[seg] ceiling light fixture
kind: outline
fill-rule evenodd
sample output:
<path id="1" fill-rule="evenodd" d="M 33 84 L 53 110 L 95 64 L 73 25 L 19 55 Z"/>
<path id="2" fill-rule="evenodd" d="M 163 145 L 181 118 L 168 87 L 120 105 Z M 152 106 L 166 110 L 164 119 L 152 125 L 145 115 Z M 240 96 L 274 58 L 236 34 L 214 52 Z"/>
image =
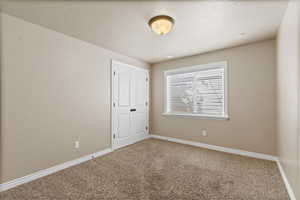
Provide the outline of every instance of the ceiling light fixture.
<path id="1" fill-rule="evenodd" d="M 160 16 L 156 16 L 150 19 L 148 23 L 152 30 L 156 33 L 160 35 L 164 35 L 171 31 L 172 28 L 174 24 L 174 19 L 172 17 L 165 15 L 158 15 Z"/>

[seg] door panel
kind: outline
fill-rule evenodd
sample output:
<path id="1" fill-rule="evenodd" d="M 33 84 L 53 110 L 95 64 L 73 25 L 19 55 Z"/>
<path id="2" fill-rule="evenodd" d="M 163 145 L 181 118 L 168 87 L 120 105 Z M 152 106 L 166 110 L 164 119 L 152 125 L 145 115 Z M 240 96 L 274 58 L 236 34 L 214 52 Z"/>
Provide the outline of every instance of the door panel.
<path id="1" fill-rule="evenodd" d="M 146 132 L 146 125 L 147 127 L 146 121 L 146 117 L 144 112 L 140 112 L 135 113 L 133 117 L 133 121 L 132 125 L 134 132 L 134 134 L 145 134 Z"/>
<path id="2" fill-rule="evenodd" d="M 119 129 L 118 134 L 118 138 L 122 138 L 127 137 L 130 135 L 130 120 L 131 122 L 130 114 L 120 114 L 119 116 L 118 123 L 119 121 L 118 131 Z"/>
<path id="3" fill-rule="evenodd" d="M 148 121 L 147 123 L 148 117 L 148 75 L 147 71 L 142 71 L 138 70 L 134 72 L 133 76 L 133 80 L 135 84 L 134 96 L 135 100 L 134 102 L 137 110 L 133 115 L 134 121 L 133 119 L 132 124 L 133 130 L 135 135 L 147 134 L 148 130 Z"/>
<path id="4" fill-rule="evenodd" d="M 131 100 L 131 80 L 131 74 L 132 74 L 130 70 L 125 70 L 127 71 L 119 72 L 118 75 L 118 105 L 121 106 L 130 106 Z"/>
<path id="5" fill-rule="evenodd" d="M 112 131 L 112 148 L 119 148 L 135 142 L 144 138 L 148 135 L 148 100 L 149 92 L 148 75 L 148 71 L 143 69 L 132 67 L 128 65 L 117 62 L 112 62 Z"/>
<path id="6" fill-rule="evenodd" d="M 147 88 L 145 82 L 146 78 L 147 80 L 146 72 L 141 71 L 137 71 L 136 73 L 135 71 L 135 104 L 141 106 L 141 105 L 145 105 L 146 100 L 146 96 Z"/>

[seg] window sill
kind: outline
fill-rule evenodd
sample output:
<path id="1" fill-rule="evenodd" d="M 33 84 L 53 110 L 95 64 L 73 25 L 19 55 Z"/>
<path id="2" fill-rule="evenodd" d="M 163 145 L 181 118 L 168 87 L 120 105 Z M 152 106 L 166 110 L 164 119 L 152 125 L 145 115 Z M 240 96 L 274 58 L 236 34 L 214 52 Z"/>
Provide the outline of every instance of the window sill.
<path id="1" fill-rule="evenodd" d="M 227 116 L 221 116 L 205 115 L 194 114 L 180 113 L 163 113 L 162 115 L 171 117 L 175 117 L 190 118 L 206 119 L 211 120 L 229 120 L 229 117 Z"/>

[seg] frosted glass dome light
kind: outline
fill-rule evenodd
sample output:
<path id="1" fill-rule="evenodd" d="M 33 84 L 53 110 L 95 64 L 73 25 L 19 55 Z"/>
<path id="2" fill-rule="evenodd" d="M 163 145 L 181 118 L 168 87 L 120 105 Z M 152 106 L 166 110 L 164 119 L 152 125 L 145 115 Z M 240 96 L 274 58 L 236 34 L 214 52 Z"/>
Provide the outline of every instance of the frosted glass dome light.
<path id="1" fill-rule="evenodd" d="M 152 30 L 159 35 L 164 35 L 171 31 L 173 27 L 174 23 L 174 19 L 172 17 L 164 15 L 158 15 L 160 16 L 156 16 L 150 19 L 148 23 Z"/>

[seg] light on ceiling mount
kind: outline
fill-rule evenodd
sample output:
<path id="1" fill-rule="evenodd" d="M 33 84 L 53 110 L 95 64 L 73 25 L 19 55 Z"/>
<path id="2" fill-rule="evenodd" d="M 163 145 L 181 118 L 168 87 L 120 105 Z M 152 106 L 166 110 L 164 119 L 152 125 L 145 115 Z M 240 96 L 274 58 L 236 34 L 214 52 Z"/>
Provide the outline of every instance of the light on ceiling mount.
<path id="1" fill-rule="evenodd" d="M 171 31 L 172 28 L 174 24 L 174 19 L 172 17 L 165 15 L 158 15 L 160 16 L 156 16 L 150 19 L 148 23 L 152 30 L 156 33 L 160 35 L 164 35 Z"/>

